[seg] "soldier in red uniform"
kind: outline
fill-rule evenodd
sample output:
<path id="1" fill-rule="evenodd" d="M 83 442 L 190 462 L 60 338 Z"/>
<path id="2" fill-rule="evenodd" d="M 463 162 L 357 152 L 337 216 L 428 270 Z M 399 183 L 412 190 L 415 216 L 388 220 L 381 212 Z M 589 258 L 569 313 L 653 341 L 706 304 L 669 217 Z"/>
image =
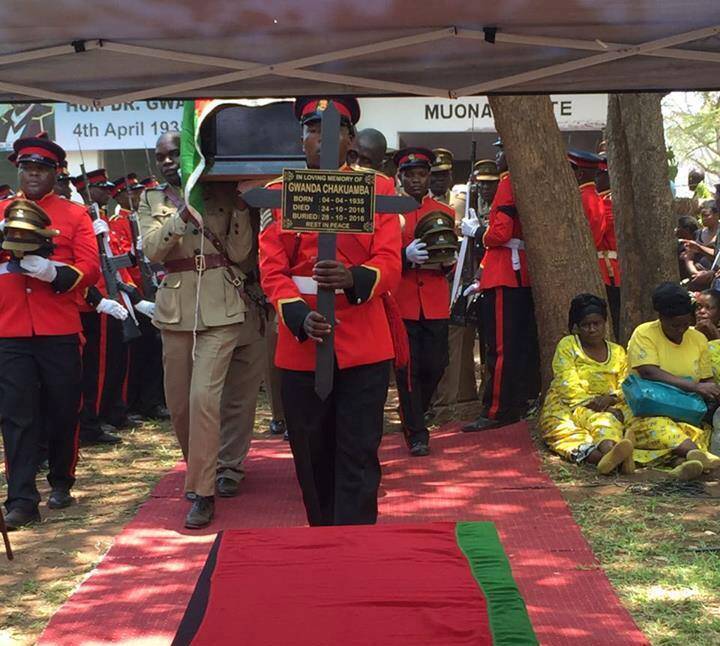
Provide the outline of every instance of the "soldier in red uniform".
<path id="1" fill-rule="evenodd" d="M 138 317 L 138 323 L 142 336 L 132 341 L 128 346 L 129 358 L 126 382 L 126 404 L 131 418 L 169 419 L 169 413 L 165 405 L 163 387 L 162 343 L 159 331 L 153 326 L 149 316 Z M 129 253 L 136 259 L 136 263 L 127 269 L 140 295 L 145 299 L 151 299 L 150 295 L 144 293 L 142 275 L 138 264 L 143 247 L 136 249 L 130 217 L 137 209 L 140 197 L 146 186 L 137 180 L 137 176 L 133 172 L 112 181 L 111 197 L 119 204 L 116 212 L 109 218 L 108 224 L 117 241 L 119 253 Z"/>
<path id="2" fill-rule="evenodd" d="M 123 339 L 121 322 L 129 315 L 125 306 L 117 301 L 109 298 L 103 277 L 99 276 L 97 283 L 86 292 L 85 302 L 81 306 L 81 316 L 86 343 L 83 348 L 83 402 L 80 418 L 80 439 L 82 445 L 105 444 L 116 444 L 122 440 L 112 432 L 116 429 L 126 427 L 129 423 L 123 398 L 123 389 L 127 368 L 127 349 Z M 89 208 L 94 202 L 99 208 L 101 217 L 91 223 L 96 235 L 107 236 L 110 252 L 114 255 L 120 254 L 122 244 L 115 232 L 111 231 L 107 221 L 106 207 L 109 202 L 113 185 L 108 179 L 105 169 L 100 168 L 87 173 L 88 187 L 82 175 L 70 179 Z M 124 268 L 121 272 L 124 283 L 133 284 L 132 278 Z M 86 217 L 90 217 L 86 210 Z"/>
<path id="3" fill-rule="evenodd" d="M 517 421 L 527 412 L 529 402 L 537 397 L 540 390 L 539 357 L 533 302 L 522 231 L 502 143 L 498 141 L 497 169 L 500 173 L 500 180 L 490 208 L 488 225 L 482 237 L 486 252 L 481 265 L 483 269 L 480 280 L 476 287 L 482 294 L 482 325 L 486 354 L 487 380 L 483 392 L 484 415 L 462 429 L 467 432 L 486 430 Z"/>
<path id="4" fill-rule="evenodd" d="M 373 235 L 338 234 L 337 239 L 337 259 L 318 261 L 318 234 L 282 232 L 279 208 L 262 214 L 260 240 L 260 270 L 263 290 L 275 308 L 280 320 L 275 363 L 282 371 L 282 395 L 290 441 L 309 525 L 370 524 L 376 522 L 380 466 L 377 454 L 382 435 L 384 405 L 388 388 L 390 365 L 395 353 L 382 297 L 397 286 L 401 272 L 399 219 L 392 215 L 376 215 Z M 302 139 L 308 167 L 319 168 L 321 137 L 321 113 L 331 99 L 341 114 L 339 168 L 351 172 L 344 164 L 359 115 L 359 105 L 353 97 L 329 98 L 301 98 L 296 101 L 295 112 L 302 125 Z M 330 289 L 336 291 L 335 366 L 333 390 L 324 402 L 314 392 L 316 348 L 330 334 L 331 326 L 317 310 L 317 289 Z M 393 181 L 377 175 L 376 194 L 394 195 Z M 274 181 L 267 188 L 282 190 L 282 181 Z"/>
<path id="5" fill-rule="evenodd" d="M 597 253 L 600 273 L 606 286 L 615 334 L 617 339 L 619 316 L 619 269 L 617 261 L 617 245 L 615 235 L 611 198 L 607 201 L 599 194 L 596 185 L 596 177 L 604 165 L 607 176 L 607 166 L 603 157 L 588 151 L 572 149 L 568 153 L 568 158 L 578 183 L 581 195 L 583 209 L 587 218 Z M 607 187 L 609 194 L 609 178 L 608 176 Z"/>
<path id="6" fill-rule="evenodd" d="M 605 284 L 608 301 L 612 317 L 615 339 L 619 341 L 620 304 L 621 306 L 620 293 L 621 276 L 617 252 L 617 245 L 611 188 L 607 161 L 601 154 L 601 160 L 595 179 L 596 188 L 601 199 L 605 215 L 605 232 L 600 246 L 598 250 L 598 257 L 601 275 Z"/>
<path id="7" fill-rule="evenodd" d="M 137 210 L 138 202 L 140 195 L 144 189 L 143 185 L 138 182 L 136 176 L 130 175 L 127 177 L 123 176 L 112 181 L 113 186 L 110 190 L 110 195 L 117 202 L 118 207 L 114 214 L 108 217 L 108 226 L 116 238 L 120 253 L 130 253 L 134 255 L 137 253 L 133 243 L 133 237 L 129 218 L 132 212 Z M 127 269 L 134 283 L 141 292 L 142 278 L 137 264 Z"/>
<path id="8" fill-rule="evenodd" d="M 49 468 L 48 478 L 52 491 L 47 503 L 50 508 L 64 508 L 73 502 L 70 491 L 75 481 L 78 442 L 77 429 L 81 394 L 80 319 L 78 308 L 81 293 L 99 278 L 98 248 L 90 221 L 82 207 L 58 196 L 53 191 L 58 166 L 66 159 L 64 150 L 48 139 L 26 138 L 14 142 L 14 158 L 19 170 L 19 184 L 23 197 L 34 201 L 50 218 L 52 227 L 61 233 L 53 239 L 54 251 L 49 258 L 26 254 L 20 261 L 21 273 L 14 273 L 5 256 L 0 265 L 0 413 L 5 450 L 8 487 L 8 495 L 5 505 L 9 513 L 6 520 L 9 528 L 16 528 L 39 520 L 38 508 L 40 497 L 35 483 L 40 436 L 44 428 L 47 433 Z M 0 220 L 4 220 L 4 213 L 11 200 L 0 202 Z"/>
<path id="9" fill-rule="evenodd" d="M 399 370 L 396 379 L 399 395 L 403 430 L 412 456 L 424 456 L 429 454 L 429 433 L 424 419 L 433 395 L 448 363 L 448 336 L 450 295 L 446 272 L 450 267 L 423 267 L 430 257 L 425 243 L 415 236 L 416 225 L 427 214 L 438 211 L 448 214 L 454 222 L 454 210 L 430 195 L 431 167 L 435 160 L 434 152 L 424 148 L 406 148 L 397 152 L 394 156 L 403 190 L 417 201 L 419 208 L 404 215 L 405 221 L 402 232 L 402 280 L 395 294 L 408 335 L 411 359 L 409 368 Z"/>

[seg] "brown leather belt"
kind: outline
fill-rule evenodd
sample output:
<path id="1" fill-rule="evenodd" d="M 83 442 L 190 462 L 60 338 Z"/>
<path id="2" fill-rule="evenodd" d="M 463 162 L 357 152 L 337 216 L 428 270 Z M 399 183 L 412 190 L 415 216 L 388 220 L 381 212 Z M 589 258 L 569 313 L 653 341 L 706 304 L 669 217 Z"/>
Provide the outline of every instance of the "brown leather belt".
<path id="1" fill-rule="evenodd" d="M 204 255 L 198 255 L 188 258 L 167 260 L 163 263 L 166 274 L 190 271 L 205 271 L 211 269 L 229 266 L 223 254 L 206 254 Z"/>

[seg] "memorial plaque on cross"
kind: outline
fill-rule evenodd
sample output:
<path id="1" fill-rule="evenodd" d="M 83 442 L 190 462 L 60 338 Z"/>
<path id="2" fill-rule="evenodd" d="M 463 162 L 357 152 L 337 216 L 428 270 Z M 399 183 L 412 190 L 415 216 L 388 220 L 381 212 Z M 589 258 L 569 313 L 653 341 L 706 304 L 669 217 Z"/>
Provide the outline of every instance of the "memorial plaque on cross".
<path id="1" fill-rule="evenodd" d="M 372 199 L 356 200 L 335 200 L 321 213 L 314 208 L 309 218 L 287 213 L 290 203 L 286 190 L 252 189 L 243 194 L 244 201 L 254 208 L 283 208 L 283 221 L 288 223 L 287 230 L 313 231 L 318 233 L 318 260 L 336 260 L 336 233 L 373 233 L 363 229 L 363 223 L 374 222 L 373 203 L 375 212 L 397 214 L 407 212 L 417 208 L 417 202 L 411 197 L 375 195 L 373 185 Z M 315 391 L 323 402 L 333 389 L 334 361 L 335 296 L 334 290 L 319 288 L 317 296 L 317 311 L 331 324 L 331 332 L 316 349 Z M 341 115 L 331 99 L 321 114 L 321 133 L 320 170 L 337 172 L 339 165 Z M 284 170 L 284 178 L 288 178 L 288 173 L 303 173 L 296 169 Z M 356 230 L 350 223 L 356 223 L 360 230 Z M 321 202 L 316 199 L 314 207 Z M 312 205 L 312 199 L 306 201 Z M 360 206 L 363 212 L 357 212 Z M 327 172 L 328 177 L 334 173 Z"/>

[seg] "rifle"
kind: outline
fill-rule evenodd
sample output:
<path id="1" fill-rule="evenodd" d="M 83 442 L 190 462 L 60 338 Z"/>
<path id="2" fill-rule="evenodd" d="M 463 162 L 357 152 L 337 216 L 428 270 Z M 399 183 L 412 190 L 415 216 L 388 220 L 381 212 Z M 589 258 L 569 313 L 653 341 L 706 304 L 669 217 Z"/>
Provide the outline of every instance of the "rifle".
<path id="1" fill-rule="evenodd" d="M 463 295 L 464 289 L 475 279 L 475 255 L 474 251 L 475 241 L 467 236 L 463 236 L 454 275 L 451 293 L 451 309 L 450 324 L 458 326 L 466 326 L 474 322 L 469 314 L 469 299 Z M 464 218 L 477 218 L 478 196 L 477 187 L 473 181 L 473 171 L 476 160 L 476 142 L 473 138 L 471 144 L 470 169 L 466 189 L 465 213 Z"/>
<path id="2" fill-rule="evenodd" d="M 113 256 L 106 236 L 99 234 L 97 238 L 102 273 L 109 298 L 123 303 L 128 311 L 129 315 L 126 319 L 122 321 L 123 340 L 127 342 L 140 337 L 141 333 L 134 316 L 133 307 L 129 297 L 126 292 L 121 289 L 122 281 L 117 273 L 118 269 L 130 267 L 134 264 L 132 257 L 128 254 Z M 93 221 L 101 218 L 98 204 L 92 200 L 89 188 L 89 182 L 86 171 L 83 153 L 78 139 L 78 146 L 81 158 L 80 168 L 85 186 L 86 197 L 88 201 L 88 213 Z"/>
<path id="3" fill-rule="evenodd" d="M 130 206 L 130 213 L 128 217 L 132 239 L 132 243 L 141 277 L 143 295 L 146 299 L 154 301 L 158 286 L 156 275 L 152 268 L 151 264 L 143 252 L 142 241 L 142 237 L 140 231 L 137 210 L 133 205 L 130 189 L 130 182 L 124 150 L 121 150 L 121 154 L 126 182 L 126 189 Z"/>

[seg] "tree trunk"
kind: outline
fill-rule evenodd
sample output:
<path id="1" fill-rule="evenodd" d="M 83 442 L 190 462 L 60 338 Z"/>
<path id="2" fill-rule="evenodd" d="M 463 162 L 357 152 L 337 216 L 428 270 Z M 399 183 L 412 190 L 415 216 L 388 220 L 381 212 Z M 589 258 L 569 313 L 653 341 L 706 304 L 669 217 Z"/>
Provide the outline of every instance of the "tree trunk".
<path id="1" fill-rule="evenodd" d="M 607 132 L 608 148 L 608 160 L 618 241 L 618 253 L 622 278 L 621 288 L 622 312 L 620 321 L 621 341 L 626 342 L 637 325 L 657 317 L 652 307 L 651 296 L 654 287 L 664 281 L 679 281 L 672 194 L 670 189 L 660 94 L 620 94 L 609 96 Z"/>
<path id="2" fill-rule="evenodd" d="M 491 96 L 489 100 L 497 129 L 502 139 L 512 179 L 512 186 L 523 230 L 532 285 L 538 331 L 544 393 L 552 376 L 551 363 L 557 341 L 568 333 L 567 314 L 570 302 L 578 293 L 589 292 L 605 298 L 605 291 L 600 276 L 596 253 L 576 182 L 569 165 L 564 144 L 554 114 L 549 96 Z"/>

